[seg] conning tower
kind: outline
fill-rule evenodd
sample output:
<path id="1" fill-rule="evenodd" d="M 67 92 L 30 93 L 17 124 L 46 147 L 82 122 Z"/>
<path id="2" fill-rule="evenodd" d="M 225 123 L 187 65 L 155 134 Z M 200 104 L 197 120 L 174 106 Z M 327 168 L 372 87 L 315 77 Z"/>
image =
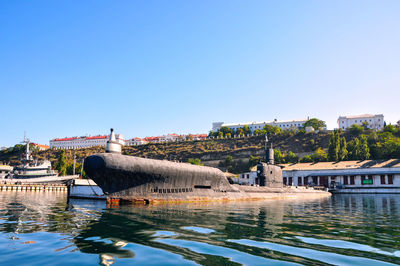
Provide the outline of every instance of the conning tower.
<path id="1" fill-rule="evenodd" d="M 266 163 L 262 163 L 260 159 L 259 163 L 257 165 L 257 176 L 259 180 L 259 186 L 263 186 L 272 187 L 278 188 L 283 187 L 283 182 L 282 171 L 280 167 L 274 164 L 274 150 L 272 144 L 272 142 L 269 148 L 268 145 L 268 138 L 266 134 L 265 137 L 265 147 Z"/>
<path id="2" fill-rule="evenodd" d="M 110 130 L 111 131 L 109 140 L 107 141 L 106 148 L 106 153 L 117 153 L 121 154 L 122 146 L 116 139 L 115 135 L 114 130 L 112 127 Z"/>

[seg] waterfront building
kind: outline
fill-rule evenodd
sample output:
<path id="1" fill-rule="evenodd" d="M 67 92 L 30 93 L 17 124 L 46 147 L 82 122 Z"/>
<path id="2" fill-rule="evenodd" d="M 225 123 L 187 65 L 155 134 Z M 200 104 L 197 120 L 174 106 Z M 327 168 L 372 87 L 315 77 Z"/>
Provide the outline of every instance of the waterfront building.
<path id="1" fill-rule="evenodd" d="M 333 186 L 337 188 L 343 193 L 400 193 L 400 160 L 396 159 L 388 160 L 375 160 L 353 161 L 330 162 L 308 163 L 287 164 L 283 165 L 283 184 L 291 186 L 319 186 L 327 188 Z"/>
<path id="2" fill-rule="evenodd" d="M 338 127 L 343 130 L 348 128 L 355 124 L 360 126 L 366 123 L 368 123 L 368 127 L 371 129 L 379 130 L 383 129 L 384 125 L 384 118 L 383 114 L 378 114 L 374 115 L 370 114 L 362 114 L 364 115 L 344 116 L 339 116 L 338 121 L 337 119 L 338 125 Z"/>
<path id="3" fill-rule="evenodd" d="M 257 171 L 251 171 L 249 172 L 241 173 L 239 176 L 239 178 L 238 183 L 241 185 L 249 185 L 251 186 L 258 185 Z M 251 170 L 253 170 L 252 168 Z"/>
<path id="4" fill-rule="evenodd" d="M 274 121 L 268 122 L 261 122 L 239 123 L 234 123 L 230 124 L 222 122 L 216 122 L 212 123 L 212 130 L 215 131 L 219 130 L 222 127 L 227 127 L 234 130 L 235 131 L 239 128 L 243 128 L 244 125 L 248 125 L 251 132 L 253 133 L 257 129 L 261 130 L 263 129 L 265 125 L 277 126 L 284 130 L 294 129 L 298 129 L 301 128 L 308 119 L 294 120 L 282 121 L 278 121 L 276 118 Z"/>
<path id="5" fill-rule="evenodd" d="M 58 138 L 50 140 L 50 148 L 61 149 L 75 149 L 92 147 L 97 146 L 104 146 L 105 148 L 108 138 L 109 140 L 109 135 L 100 135 L 96 136 L 90 136 L 76 137 L 72 137 Z M 125 145 L 125 141 L 122 134 L 115 134 L 116 138 L 116 139 L 121 145 Z"/>

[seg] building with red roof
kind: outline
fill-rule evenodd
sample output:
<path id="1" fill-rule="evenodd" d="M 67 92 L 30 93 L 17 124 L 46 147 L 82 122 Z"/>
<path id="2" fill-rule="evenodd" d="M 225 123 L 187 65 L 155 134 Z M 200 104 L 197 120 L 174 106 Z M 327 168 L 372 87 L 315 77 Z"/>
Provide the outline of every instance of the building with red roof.
<path id="1" fill-rule="evenodd" d="M 50 140 L 50 148 L 61 149 L 75 149 L 92 147 L 97 146 L 103 146 L 105 147 L 107 142 L 109 138 L 109 135 L 99 135 L 95 136 L 89 136 L 75 137 L 71 137 L 57 138 Z M 126 145 L 122 134 L 116 134 L 116 140 L 122 144 L 122 145 Z"/>

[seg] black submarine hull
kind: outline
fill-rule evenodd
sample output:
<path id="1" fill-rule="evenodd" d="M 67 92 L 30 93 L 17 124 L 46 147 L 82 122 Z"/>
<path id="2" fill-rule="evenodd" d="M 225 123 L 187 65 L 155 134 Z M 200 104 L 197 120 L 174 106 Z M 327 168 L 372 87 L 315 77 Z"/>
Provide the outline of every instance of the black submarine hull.
<path id="1" fill-rule="evenodd" d="M 162 160 L 149 159 L 112 153 L 103 153 L 90 156 L 85 159 L 84 165 L 84 169 L 87 175 L 100 187 L 107 196 L 107 200 L 112 203 L 118 203 L 126 201 L 135 202 L 153 203 L 157 202 L 182 201 L 186 202 L 197 201 L 222 200 L 242 200 L 275 198 L 299 196 L 303 195 L 314 196 L 330 196 L 328 192 L 310 189 L 299 189 L 287 187 L 282 187 L 282 183 L 275 183 L 270 187 L 255 187 L 234 185 L 230 184 L 224 173 L 218 169 L 210 167 L 193 165 L 186 163 L 179 163 Z M 275 167 L 281 169 L 277 166 L 269 165 L 266 169 L 277 178 L 282 180 L 282 173 L 276 170 L 270 171 L 271 167 Z"/>

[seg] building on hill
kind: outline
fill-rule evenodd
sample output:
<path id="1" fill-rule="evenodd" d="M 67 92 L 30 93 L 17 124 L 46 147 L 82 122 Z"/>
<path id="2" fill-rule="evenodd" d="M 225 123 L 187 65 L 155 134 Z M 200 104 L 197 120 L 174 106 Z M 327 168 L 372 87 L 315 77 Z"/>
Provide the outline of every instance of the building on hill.
<path id="1" fill-rule="evenodd" d="M 300 186 L 322 186 L 326 188 L 331 187 L 336 187 L 336 192 L 343 193 L 400 193 L 400 159 L 391 159 L 389 160 L 375 160 L 353 161 L 330 162 L 308 163 L 287 164 L 283 165 L 283 182 L 285 185 Z"/>
<path id="2" fill-rule="evenodd" d="M 72 137 L 58 138 L 50 140 L 50 148 L 61 149 L 75 149 L 92 147 L 97 146 L 103 146 L 105 147 L 107 142 L 109 138 L 109 135 L 100 135 L 96 136 L 90 136 L 76 137 Z M 120 144 L 125 145 L 125 141 L 122 134 L 115 134 L 116 138 L 116 139 Z"/>
<path id="3" fill-rule="evenodd" d="M 234 123 L 230 124 L 222 122 L 216 122 L 212 123 L 212 129 L 213 131 L 217 131 L 222 127 L 227 127 L 236 131 L 239 128 L 243 128 L 244 125 L 248 125 L 251 132 L 253 132 L 257 129 L 261 130 L 263 129 L 265 125 L 277 126 L 284 130 L 294 129 L 298 129 L 302 127 L 303 127 L 304 123 L 308 121 L 307 119 L 298 120 L 280 121 L 276 120 L 269 122 L 261 122 L 239 123 Z"/>
<path id="4" fill-rule="evenodd" d="M 42 151 L 42 150 L 46 150 L 50 148 L 48 145 L 44 145 L 35 143 L 31 143 L 33 147 L 34 147 Z"/>
<path id="5" fill-rule="evenodd" d="M 371 129 L 379 130 L 383 129 L 384 125 L 384 118 L 383 114 L 378 114 L 374 115 L 370 114 L 362 114 L 364 115 L 346 116 L 339 116 L 338 121 L 337 119 L 339 129 L 346 129 L 356 124 L 357 125 L 363 125 L 363 123 L 368 123 L 368 127 Z"/>
<path id="6" fill-rule="evenodd" d="M 173 142 L 190 139 L 193 140 L 204 140 L 209 136 L 206 134 L 198 134 L 180 135 L 173 133 L 174 134 L 169 134 L 161 136 L 146 137 L 142 139 L 140 138 L 135 138 L 127 140 L 126 143 L 127 146 L 133 146 L 146 144 L 150 142 L 154 143 Z"/>
<path id="7" fill-rule="evenodd" d="M 206 134 L 189 134 L 192 136 L 193 140 L 204 140 L 208 138 L 208 135 Z M 187 139 L 187 136 L 186 137 Z"/>
<path id="8" fill-rule="evenodd" d="M 125 145 L 128 146 L 134 146 L 143 145 L 149 143 L 145 140 L 137 137 L 135 138 L 129 139 L 125 141 Z"/>

